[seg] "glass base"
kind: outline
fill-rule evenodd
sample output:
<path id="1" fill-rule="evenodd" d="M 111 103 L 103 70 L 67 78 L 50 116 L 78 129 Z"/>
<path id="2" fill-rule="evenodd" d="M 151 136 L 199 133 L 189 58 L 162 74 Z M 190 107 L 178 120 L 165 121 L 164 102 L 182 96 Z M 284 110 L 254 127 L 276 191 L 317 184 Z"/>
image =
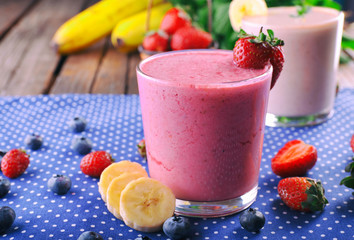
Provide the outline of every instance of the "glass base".
<path id="1" fill-rule="evenodd" d="M 332 117 L 334 113 L 333 109 L 331 112 L 324 114 L 318 114 L 306 116 L 296 117 L 291 117 L 279 116 L 269 113 L 267 113 L 266 118 L 266 126 L 273 127 L 292 127 L 309 126 L 316 125 L 322 123 L 326 121 Z"/>
<path id="2" fill-rule="evenodd" d="M 230 215 L 241 211 L 245 209 L 251 205 L 255 201 L 257 194 L 257 186 L 245 194 L 237 198 L 232 199 L 223 201 L 209 202 L 200 202 L 181 200 L 177 199 L 176 202 L 176 211 L 175 209 L 176 214 L 181 215 L 192 217 L 204 217 L 208 218 L 213 217 L 218 217 Z"/>

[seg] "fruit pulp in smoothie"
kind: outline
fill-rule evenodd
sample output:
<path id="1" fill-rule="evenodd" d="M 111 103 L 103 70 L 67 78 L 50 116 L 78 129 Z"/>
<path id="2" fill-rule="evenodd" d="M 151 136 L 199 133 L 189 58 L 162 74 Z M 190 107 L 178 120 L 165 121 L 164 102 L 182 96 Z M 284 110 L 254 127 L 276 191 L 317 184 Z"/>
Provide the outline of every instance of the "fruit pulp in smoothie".
<path id="1" fill-rule="evenodd" d="M 231 199 L 241 196 L 257 187 L 261 157 L 264 129 L 264 124 L 272 71 L 268 65 L 265 69 L 242 69 L 235 66 L 232 62 L 232 51 L 222 50 L 191 50 L 189 51 L 177 51 L 156 55 L 143 61 L 140 65 L 137 74 L 149 170 L 151 177 L 160 181 L 170 187 L 178 199 L 193 201 L 218 201 Z"/>
<path id="2" fill-rule="evenodd" d="M 302 17 L 295 17 L 296 13 L 296 7 L 277 7 L 268 9 L 268 15 L 262 16 L 245 17 L 242 22 L 242 28 L 248 33 L 258 34 L 261 27 L 265 30 L 270 29 L 274 30 L 279 38 L 284 40 L 285 44 L 283 48 L 285 59 L 284 67 L 277 83 L 270 93 L 268 108 L 268 112 L 278 116 L 297 117 L 321 114 L 329 114 L 332 109 L 334 104 L 336 84 L 336 72 L 339 63 L 340 45 L 343 26 L 343 14 L 336 10 L 322 7 L 312 7 L 310 11 Z"/>

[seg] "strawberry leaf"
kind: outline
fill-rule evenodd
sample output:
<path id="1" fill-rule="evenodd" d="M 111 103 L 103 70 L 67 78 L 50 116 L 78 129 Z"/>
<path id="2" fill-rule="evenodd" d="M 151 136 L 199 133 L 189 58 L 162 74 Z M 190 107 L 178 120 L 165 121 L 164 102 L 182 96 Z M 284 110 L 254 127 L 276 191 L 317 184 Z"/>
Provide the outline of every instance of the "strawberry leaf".
<path id="1" fill-rule="evenodd" d="M 349 188 L 350 188 L 354 189 L 354 178 L 352 176 L 348 176 L 348 177 L 343 178 L 340 183 L 340 185 L 343 185 Z"/>
<path id="2" fill-rule="evenodd" d="M 314 212 L 323 210 L 325 206 L 328 202 L 324 194 L 325 192 L 324 188 L 323 188 L 320 180 L 316 181 L 312 179 L 308 178 L 307 177 L 307 181 L 311 183 L 311 185 L 305 192 L 307 195 L 307 200 L 301 203 L 302 207 L 311 211 Z"/>
<path id="3" fill-rule="evenodd" d="M 354 168 L 354 162 L 352 162 L 348 164 L 345 168 L 345 172 L 351 172 Z"/>
<path id="4" fill-rule="evenodd" d="M 248 34 L 242 29 L 241 28 L 238 34 L 238 38 L 244 38 L 252 36 L 253 35 Z"/>
<path id="5" fill-rule="evenodd" d="M 267 29 L 268 36 L 263 33 L 263 27 L 261 27 L 260 30 L 258 37 L 247 33 L 242 29 L 240 29 L 240 31 L 238 35 L 238 38 L 251 38 L 248 40 L 252 43 L 266 43 L 274 47 L 278 46 L 282 46 L 284 45 L 284 41 L 280 39 L 274 37 L 274 33 L 273 30 L 269 29 Z"/>
<path id="6" fill-rule="evenodd" d="M 349 188 L 350 188 L 354 189 L 354 156 L 352 159 L 353 162 L 350 162 L 345 168 L 345 172 L 350 172 L 351 174 L 351 175 L 346 177 L 341 180 L 340 185 L 343 185 Z"/>
<path id="7" fill-rule="evenodd" d="M 267 31 L 271 41 L 274 39 L 274 34 L 273 30 L 269 29 L 267 29 Z"/>

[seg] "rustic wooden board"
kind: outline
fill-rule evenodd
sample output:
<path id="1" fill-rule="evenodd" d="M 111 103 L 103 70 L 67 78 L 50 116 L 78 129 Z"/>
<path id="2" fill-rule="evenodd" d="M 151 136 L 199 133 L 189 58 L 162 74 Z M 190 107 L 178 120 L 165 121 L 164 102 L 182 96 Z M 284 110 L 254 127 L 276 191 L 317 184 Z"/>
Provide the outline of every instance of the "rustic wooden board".
<path id="1" fill-rule="evenodd" d="M 102 57 L 104 50 L 105 42 L 105 38 L 97 43 L 86 50 L 69 56 L 68 57 L 59 74 L 56 79 L 54 84 L 49 93 L 55 94 L 66 93 L 89 93 L 94 81 L 96 73 Z"/>
<path id="2" fill-rule="evenodd" d="M 97 89 L 95 89 L 96 76 L 100 66 L 103 58 L 106 52 L 109 45 L 110 38 L 107 37 L 85 50 L 75 54 L 69 55 L 66 60 L 64 64 L 53 85 L 52 89 L 50 89 L 50 93 L 54 94 L 67 93 L 90 93 L 94 90 L 97 91 Z M 88 0 L 85 7 L 91 6 L 99 0 Z M 105 89 L 100 89 L 99 91 L 105 91 Z"/>
<path id="3" fill-rule="evenodd" d="M 56 68 L 59 58 L 49 46 L 50 40 L 57 29 L 61 24 L 74 15 L 81 9 L 85 0 L 72 1 L 70 0 L 46 0 L 40 2 L 33 8 L 31 12 L 22 19 L 16 27 L 12 29 L 3 40 L 0 45 L 0 95 L 26 95 L 41 94 L 44 90 L 52 77 L 52 75 Z"/>
<path id="4" fill-rule="evenodd" d="M 125 93 L 130 94 L 138 94 L 138 88 L 136 74 L 136 68 L 139 63 L 141 60 L 139 55 L 137 54 L 132 54 L 130 55 L 129 56 L 129 63 L 127 81 L 127 87 Z"/>
<path id="5" fill-rule="evenodd" d="M 126 82 L 127 70 L 128 58 L 127 54 L 120 53 L 115 49 L 113 47 L 109 46 L 106 53 L 103 58 L 98 70 L 92 89 L 91 93 L 114 94 L 124 94 Z M 110 39 L 107 40 L 110 41 Z"/>
<path id="6" fill-rule="evenodd" d="M 0 40 L 5 36 L 12 27 L 14 27 L 17 22 L 39 1 L 37 0 L 1 0 L 0 3 Z"/>

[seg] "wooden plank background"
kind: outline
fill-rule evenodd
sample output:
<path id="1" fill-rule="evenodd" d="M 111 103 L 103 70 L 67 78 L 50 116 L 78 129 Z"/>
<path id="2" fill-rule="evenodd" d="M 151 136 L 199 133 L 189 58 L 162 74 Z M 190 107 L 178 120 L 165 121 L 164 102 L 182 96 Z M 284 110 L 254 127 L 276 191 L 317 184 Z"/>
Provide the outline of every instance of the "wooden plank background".
<path id="1" fill-rule="evenodd" d="M 0 7 L 0 95 L 25 95 L 71 93 L 97 93 L 132 94 L 138 93 L 136 81 L 135 67 L 140 60 L 137 54 L 129 55 L 117 52 L 111 45 L 109 36 L 82 52 L 66 56 L 58 56 L 49 45 L 52 37 L 60 25 L 83 9 L 97 2 L 97 0 L 30 0 L 1 0 Z"/>

